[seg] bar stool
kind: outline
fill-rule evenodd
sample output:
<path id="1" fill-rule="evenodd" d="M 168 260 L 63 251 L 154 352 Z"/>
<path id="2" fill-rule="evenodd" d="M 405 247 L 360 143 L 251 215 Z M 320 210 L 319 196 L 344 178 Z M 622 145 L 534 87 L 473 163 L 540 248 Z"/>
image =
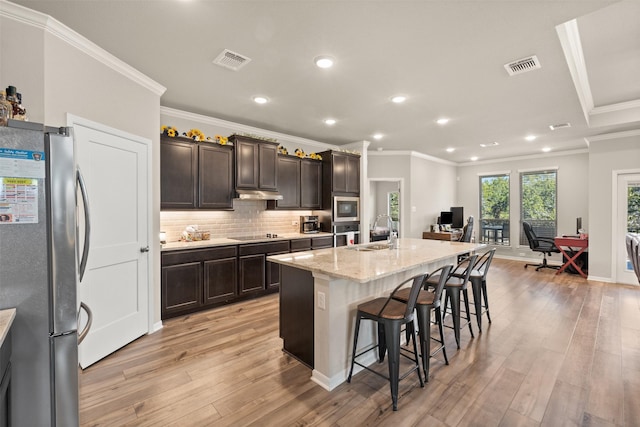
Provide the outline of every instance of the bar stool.
<path id="1" fill-rule="evenodd" d="M 488 301 L 486 282 L 487 275 L 491 262 L 496 250 L 495 248 L 487 251 L 477 258 L 469 276 L 469 280 L 472 286 L 472 291 L 474 299 L 474 307 L 479 331 L 482 332 L 482 314 L 486 312 L 488 321 L 491 324 Z M 454 276 L 459 277 L 457 273 L 454 272 Z"/>
<path id="2" fill-rule="evenodd" d="M 441 307 L 441 298 L 444 287 L 454 265 L 447 265 L 432 272 L 426 279 L 424 288 L 419 292 L 416 304 L 417 319 L 419 328 L 418 333 L 420 344 L 421 356 L 425 381 L 429 381 L 430 358 L 442 350 L 445 361 L 445 365 L 449 364 L 446 352 L 442 322 Z M 431 337 L 431 312 L 433 308 L 435 316 L 435 322 L 438 326 L 440 339 Z M 409 296 L 409 288 L 404 288 L 395 294 L 394 299 L 407 303 Z M 437 286 L 430 288 L 428 285 L 429 278 L 439 276 Z M 431 339 L 440 344 L 438 348 L 431 350 Z M 409 337 L 407 337 L 407 342 L 409 341 Z"/>
<path id="3" fill-rule="evenodd" d="M 413 277 L 403 282 L 394 289 L 389 297 L 376 298 L 358 305 L 357 310 L 351 365 L 347 380 L 350 384 L 353 371 L 354 363 L 388 380 L 390 384 L 393 410 L 397 411 L 398 387 L 399 380 L 405 378 L 414 371 L 416 371 L 420 382 L 420 386 L 424 387 L 419 365 L 415 331 L 413 324 L 415 304 L 426 275 L 422 274 Z M 376 322 L 378 329 L 378 343 L 372 347 L 356 354 L 360 323 L 363 318 Z M 356 358 L 378 347 L 379 363 L 383 361 L 385 352 L 388 348 L 388 365 L 389 373 L 388 377 L 356 361 Z M 407 327 L 413 341 L 413 359 L 401 351 L 400 341 L 401 329 L 403 325 Z M 415 362 L 411 369 L 399 377 L 399 361 L 401 355 Z M 404 303 L 393 299 L 396 293 L 411 282 L 408 301 Z"/>
<path id="4" fill-rule="evenodd" d="M 457 347 L 460 348 L 460 331 L 462 327 L 468 324 L 472 339 L 474 336 L 472 328 L 468 298 L 468 284 L 470 274 L 478 256 L 474 254 L 467 257 L 461 260 L 449 276 L 446 282 L 445 287 L 446 292 L 445 299 L 445 309 L 443 313 L 443 321 L 447 312 L 447 308 L 450 300 L 451 306 L 451 312 L 453 319 L 453 326 Z M 461 325 L 461 310 L 460 306 L 461 296 L 463 296 L 467 318 L 465 325 Z M 429 282 L 429 286 L 433 287 L 437 286 L 439 278 L 433 277 Z"/>

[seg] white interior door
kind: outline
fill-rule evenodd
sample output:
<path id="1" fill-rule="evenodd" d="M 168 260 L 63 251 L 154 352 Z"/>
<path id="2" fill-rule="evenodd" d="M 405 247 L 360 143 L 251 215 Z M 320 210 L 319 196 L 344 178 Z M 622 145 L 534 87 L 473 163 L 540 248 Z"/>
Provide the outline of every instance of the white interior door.
<path id="1" fill-rule="evenodd" d="M 148 331 L 149 290 L 148 216 L 149 208 L 148 203 L 149 186 L 148 159 L 150 155 L 150 141 L 80 119 L 73 119 L 77 161 L 84 176 L 88 193 L 91 229 L 89 255 L 84 278 L 79 285 L 78 298 L 89 306 L 93 314 L 93 321 L 90 331 L 79 347 L 80 367 L 85 368 L 144 334 Z"/>
<path id="2" fill-rule="evenodd" d="M 635 275 L 630 262 L 627 256 L 625 240 L 626 233 L 631 232 L 640 233 L 640 174 L 630 174 L 618 174 L 617 193 L 616 220 L 615 247 L 616 253 L 615 260 L 616 282 L 621 283 L 638 285 L 638 281 Z"/>

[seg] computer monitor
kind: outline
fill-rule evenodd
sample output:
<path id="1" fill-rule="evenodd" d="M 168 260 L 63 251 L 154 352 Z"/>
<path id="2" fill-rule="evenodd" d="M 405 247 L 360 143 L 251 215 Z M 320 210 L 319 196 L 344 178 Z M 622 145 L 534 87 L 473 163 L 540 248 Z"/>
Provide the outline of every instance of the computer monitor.
<path id="1" fill-rule="evenodd" d="M 440 224 L 445 225 L 449 225 L 453 223 L 453 213 L 450 211 L 442 211 L 440 214 Z"/>
<path id="2" fill-rule="evenodd" d="M 464 211 L 463 207 L 451 207 L 450 209 L 452 213 L 453 217 L 452 218 L 452 228 L 456 229 L 460 229 L 464 227 Z"/>

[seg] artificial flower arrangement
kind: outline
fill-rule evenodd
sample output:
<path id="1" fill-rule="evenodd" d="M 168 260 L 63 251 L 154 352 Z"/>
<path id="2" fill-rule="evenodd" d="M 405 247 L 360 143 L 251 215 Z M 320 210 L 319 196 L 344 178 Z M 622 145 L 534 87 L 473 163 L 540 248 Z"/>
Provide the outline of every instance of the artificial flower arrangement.
<path id="1" fill-rule="evenodd" d="M 304 151 L 298 148 L 297 147 L 294 151 L 294 153 L 297 157 L 302 158 L 306 157 Z"/>
<path id="2" fill-rule="evenodd" d="M 219 143 L 221 145 L 226 145 L 228 142 L 228 137 L 227 137 L 220 135 L 215 135 L 215 141 Z"/>
<path id="3" fill-rule="evenodd" d="M 195 141 L 205 141 L 206 137 L 203 132 L 198 129 L 194 128 L 185 133 L 183 133 L 183 135 L 194 140 Z"/>
<path id="4" fill-rule="evenodd" d="M 288 155 L 288 151 L 284 146 L 280 145 L 278 148 L 279 153 L 284 155 Z"/>
<path id="5" fill-rule="evenodd" d="M 179 133 L 177 129 L 171 126 L 164 125 L 162 126 L 161 127 L 161 133 L 166 135 L 170 137 L 174 137 L 178 135 L 179 135 Z"/>
<path id="6" fill-rule="evenodd" d="M 319 154 L 315 153 L 311 153 L 307 156 L 311 159 L 318 160 L 322 160 L 322 156 Z"/>

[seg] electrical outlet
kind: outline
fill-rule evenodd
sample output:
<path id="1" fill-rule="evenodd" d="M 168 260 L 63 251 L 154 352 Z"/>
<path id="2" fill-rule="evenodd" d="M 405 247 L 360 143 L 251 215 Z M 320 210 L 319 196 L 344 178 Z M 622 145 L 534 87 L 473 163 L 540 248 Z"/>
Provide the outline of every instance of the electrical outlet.
<path id="1" fill-rule="evenodd" d="M 317 300 L 318 308 L 319 308 L 323 310 L 326 308 L 325 302 L 326 304 L 325 297 L 325 293 L 321 292 L 318 292 L 317 295 Z"/>

